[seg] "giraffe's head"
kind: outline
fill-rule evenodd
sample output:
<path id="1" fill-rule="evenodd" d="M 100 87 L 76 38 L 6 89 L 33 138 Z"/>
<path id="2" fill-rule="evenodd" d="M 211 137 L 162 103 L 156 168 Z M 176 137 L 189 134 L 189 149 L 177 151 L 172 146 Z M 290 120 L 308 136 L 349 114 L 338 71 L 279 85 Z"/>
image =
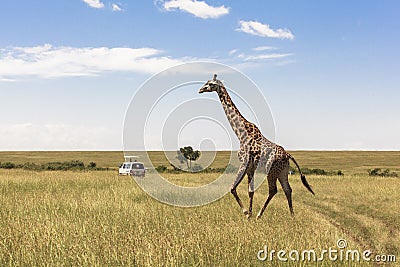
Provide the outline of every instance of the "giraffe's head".
<path id="1" fill-rule="evenodd" d="M 199 91 L 199 93 L 210 92 L 219 92 L 220 89 L 224 87 L 223 83 L 219 80 L 218 81 L 217 76 L 215 73 L 213 79 L 208 81 L 203 85 Z"/>

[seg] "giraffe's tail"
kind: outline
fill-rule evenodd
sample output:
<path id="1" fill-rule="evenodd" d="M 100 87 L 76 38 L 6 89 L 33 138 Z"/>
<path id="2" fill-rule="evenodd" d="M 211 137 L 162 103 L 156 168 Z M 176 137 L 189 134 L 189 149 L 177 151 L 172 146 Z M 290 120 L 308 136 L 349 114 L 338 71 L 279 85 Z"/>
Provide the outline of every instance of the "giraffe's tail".
<path id="1" fill-rule="evenodd" d="M 292 160 L 297 167 L 299 171 L 301 176 L 301 180 L 304 186 L 314 195 L 315 195 L 315 194 L 312 189 L 308 182 L 307 181 L 305 175 L 302 173 L 300 168 L 298 164 L 294 158 L 293 156 L 288 153 L 287 152 L 288 157 Z"/>

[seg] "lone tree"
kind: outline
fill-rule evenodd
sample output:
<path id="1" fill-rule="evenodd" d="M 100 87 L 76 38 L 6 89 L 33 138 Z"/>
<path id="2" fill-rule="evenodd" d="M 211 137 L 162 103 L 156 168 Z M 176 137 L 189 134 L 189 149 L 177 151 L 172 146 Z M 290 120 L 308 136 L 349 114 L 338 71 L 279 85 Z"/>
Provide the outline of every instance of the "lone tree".
<path id="1" fill-rule="evenodd" d="M 185 157 L 181 151 L 182 147 L 180 150 L 177 150 L 177 157 L 176 157 L 182 165 L 184 162 L 187 166 L 187 168 L 189 168 L 189 164 L 187 158 L 185 158 Z"/>
<path id="2" fill-rule="evenodd" d="M 201 153 L 201 152 L 197 150 L 192 150 L 194 149 L 190 146 L 185 146 L 187 147 L 180 148 L 178 155 L 178 160 L 181 154 L 186 160 L 186 164 L 188 160 L 189 162 L 188 167 L 191 171 L 192 166 L 190 162 L 195 161 L 200 157 Z M 183 163 L 182 160 L 181 163 Z"/>

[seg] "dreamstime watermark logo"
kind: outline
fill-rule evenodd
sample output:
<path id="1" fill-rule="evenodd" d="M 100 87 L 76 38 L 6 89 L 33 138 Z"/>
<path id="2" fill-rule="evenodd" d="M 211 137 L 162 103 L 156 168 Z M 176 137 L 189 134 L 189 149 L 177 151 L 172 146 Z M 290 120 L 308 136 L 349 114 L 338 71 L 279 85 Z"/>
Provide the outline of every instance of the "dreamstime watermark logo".
<path id="1" fill-rule="evenodd" d="M 291 250 L 279 249 L 281 250 L 270 249 L 266 246 L 257 252 L 257 258 L 261 261 L 272 261 L 276 260 L 285 262 L 290 261 L 299 261 L 318 262 L 327 260 L 330 261 L 349 261 L 358 262 L 362 261 L 367 262 L 396 262 L 396 255 L 380 254 L 375 254 L 370 250 L 365 250 L 361 251 L 356 249 L 347 249 L 348 245 L 347 241 L 344 239 L 339 239 L 336 243 L 336 247 L 330 247 L 326 249 L 319 249 L 297 250 L 295 249 Z"/>
<path id="2" fill-rule="evenodd" d="M 257 125 L 263 133 L 268 133 L 269 140 L 274 141 L 275 135 L 275 129 L 272 114 L 268 104 L 263 94 L 255 84 L 246 75 L 231 67 L 213 62 L 194 62 L 180 65 L 167 69 L 153 76 L 140 86 L 132 98 L 125 115 L 123 135 L 124 156 L 132 155 L 137 151 L 145 151 L 144 156 L 140 161 L 146 162 L 146 167 L 155 171 L 144 178 L 134 177 L 139 186 L 147 193 L 161 202 L 177 206 L 188 207 L 205 205 L 219 199 L 229 191 L 232 183 L 235 179 L 235 174 L 224 172 L 215 180 L 208 184 L 196 187 L 186 187 L 173 184 L 156 171 L 157 164 L 147 151 L 163 150 L 171 166 L 187 171 L 185 167 L 177 158 L 177 151 L 180 147 L 191 146 L 201 151 L 201 157 L 196 161 L 204 168 L 210 166 L 215 159 L 217 151 L 224 150 L 231 151 L 228 164 L 239 165 L 233 163 L 237 158 L 236 151 L 239 147 L 238 139 L 233 131 L 221 105 L 220 99 L 215 92 L 199 94 L 199 89 L 217 73 L 233 101 L 247 119 Z M 262 182 L 263 177 L 256 177 L 254 183 L 256 189 Z"/>

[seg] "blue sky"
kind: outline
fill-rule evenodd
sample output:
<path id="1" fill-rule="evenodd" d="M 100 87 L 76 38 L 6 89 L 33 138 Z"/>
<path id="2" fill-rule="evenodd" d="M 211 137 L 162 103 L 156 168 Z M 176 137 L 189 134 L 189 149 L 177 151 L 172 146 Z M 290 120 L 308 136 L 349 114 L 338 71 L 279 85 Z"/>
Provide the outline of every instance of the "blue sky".
<path id="1" fill-rule="evenodd" d="M 167 1 L 107 1 L 103 0 L 25 1 L 3 0 L 0 12 L 0 111 L 2 115 L 0 122 L 0 150 L 121 150 L 124 115 L 131 98 L 139 86 L 154 74 L 176 64 L 198 60 L 214 61 L 232 66 L 240 70 L 257 84 L 269 102 L 276 124 L 276 141 L 289 149 L 327 149 L 400 150 L 400 119 L 400 76 L 400 30 L 400 3 L 396 1 L 210 1 L 179 0 Z"/>

